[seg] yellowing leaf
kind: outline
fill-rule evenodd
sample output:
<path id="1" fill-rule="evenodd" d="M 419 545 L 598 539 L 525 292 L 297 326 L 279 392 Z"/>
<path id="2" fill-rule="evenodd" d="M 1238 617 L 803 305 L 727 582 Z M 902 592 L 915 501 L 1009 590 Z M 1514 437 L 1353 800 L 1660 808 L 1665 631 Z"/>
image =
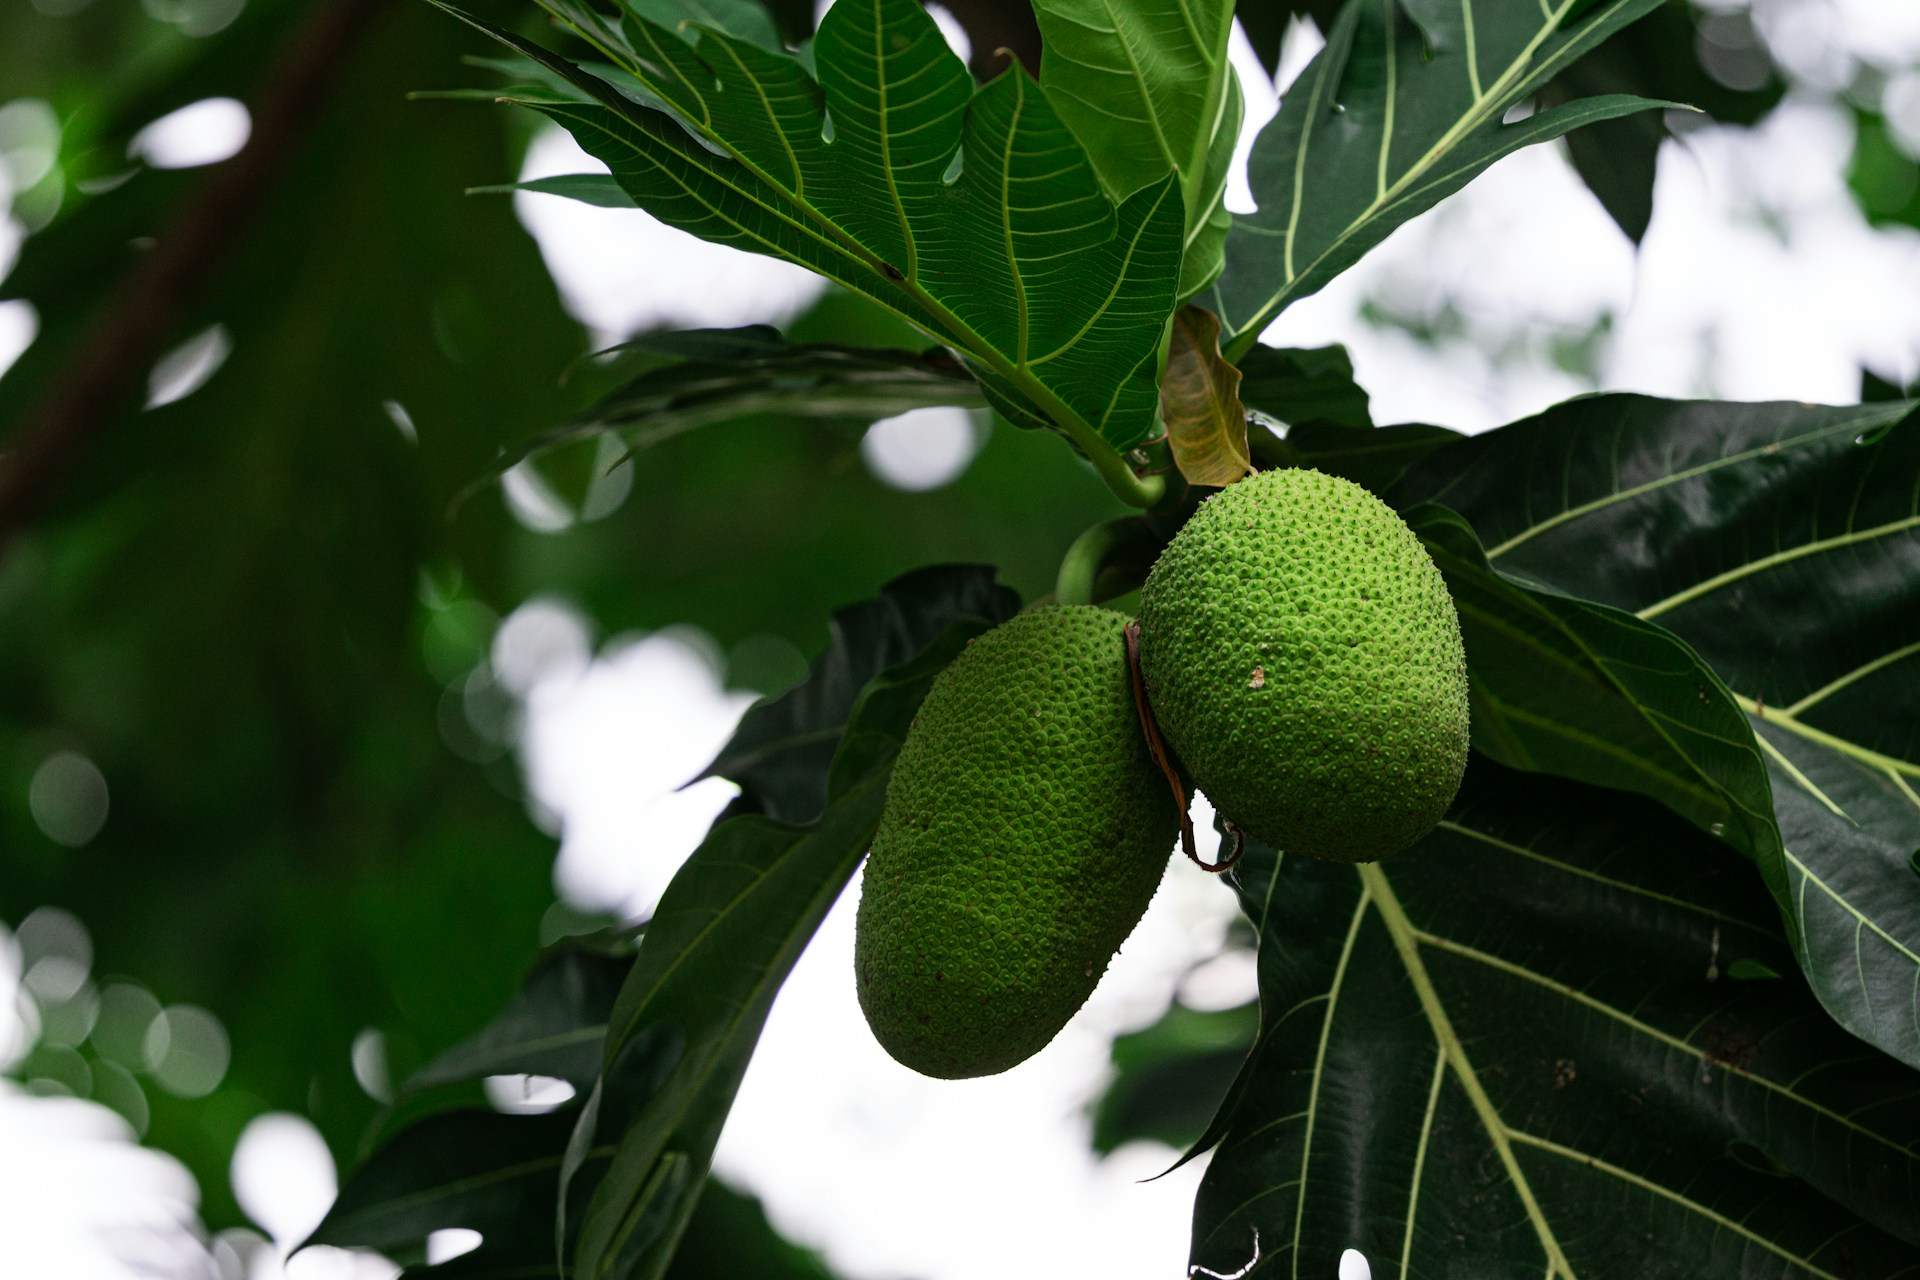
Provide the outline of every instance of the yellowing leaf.
<path id="1" fill-rule="evenodd" d="M 1239 396 L 1241 372 L 1220 355 L 1220 322 L 1211 312 L 1189 305 L 1175 315 L 1166 370 L 1161 383 L 1161 410 L 1173 456 L 1182 475 L 1190 484 L 1223 487 L 1247 475 L 1252 469 L 1249 456 L 1245 412 Z"/>

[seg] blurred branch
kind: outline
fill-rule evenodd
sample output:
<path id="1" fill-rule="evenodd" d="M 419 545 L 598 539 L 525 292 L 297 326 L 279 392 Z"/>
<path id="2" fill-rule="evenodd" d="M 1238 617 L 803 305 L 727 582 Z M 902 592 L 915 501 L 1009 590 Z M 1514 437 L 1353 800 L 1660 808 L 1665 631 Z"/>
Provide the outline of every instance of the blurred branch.
<path id="1" fill-rule="evenodd" d="M 229 253 L 241 243 L 246 226 L 273 187 L 284 161 L 319 115 L 333 84 L 359 40 L 391 0 L 329 0 L 295 33 L 251 109 L 252 126 L 248 142 L 232 160 L 215 169 L 202 193 L 174 219 L 108 311 L 78 343 L 75 353 L 37 409 L 29 413 L 0 459 L 0 554 L 49 499 L 64 476 L 128 405 L 181 317 Z"/>

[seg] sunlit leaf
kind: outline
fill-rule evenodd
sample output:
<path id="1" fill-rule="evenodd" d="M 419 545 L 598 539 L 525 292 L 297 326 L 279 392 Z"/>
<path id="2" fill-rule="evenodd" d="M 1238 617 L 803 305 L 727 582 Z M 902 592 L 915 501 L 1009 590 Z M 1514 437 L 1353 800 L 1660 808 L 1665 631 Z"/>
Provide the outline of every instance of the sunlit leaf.
<path id="1" fill-rule="evenodd" d="M 1343 867 L 1251 846 L 1232 878 L 1259 938 L 1262 1033 L 1205 1142 L 1218 1144 L 1196 1202 L 1192 1262 L 1230 1276 L 1259 1254 L 1256 1274 L 1332 1276 L 1348 1247 L 1366 1254 L 1374 1276 L 1607 1277 L 1896 1276 L 1920 1258 L 1920 1075 L 1835 1028 L 1800 979 L 1730 981 L 1728 967 L 1743 961 L 1791 973 L 1792 957 L 1773 906 L 1741 860 L 1664 811 L 1629 796 L 1508 771 L 1476 755 L 1450 818 L 1413 848 L 1382 863 Z"/>
<path id="2" fill-rule="evenodd" d="M 1083 145 L 1105 188 L 1118 201 L 1172 173 L 1177 175 L 1185 209 L 1186 244 L 1179 292 L 1183 298 L 1207 286 L 1219 272 L 1229 219 L 1222 201 L 1243 108 L 1241 93 L 1226 55 L 1233 14 L 1232 0 L 1038 0 L 1033 7 L 1043 39 L 1040 82 L 1056 111 Z"/>
<path id="3" fill-rule="evenodd" d="M 530 96 L 525 104 L 555 119 L 608 166 L 636 203 L 672 225 L 721 243 L 789 259 L 869 296 L 966 358 L 1018 422 L 1050 421 L 1109 472 L 1121 466 L 1116 455 L 1151 432 L 1159 339 L 1180 267 L 1182 210 L 1172 175 L 1114 205 L 1078 144 L 1024 72 L 1014 68 L 979 89 L 915 0 L 844 0 L 828 11 L 812 48 L 818 79 L 796 59 L 702 23 L 702 15 L 664 2 L 647 15 L 629 14 L 617 33 L 571 3 L 548 5 L 673 114 L 641 104 L 616 85 L 507 32 L 470 19 L 571 85 L 573 96 Z M 669 9 L 686 19 L 671 30 L 656 22 Z M 1132 478 L 1109 473 L 1109 482 L 1124 490 Z"/>
<path id="4" fill-rule="evenodd" d="M 1586 125 L 1667 104 L 1620 94 L 1570 102 L 1508 123 L 1507 113 L 1603 39 L 1655 8 L 1661 0 L 1469 0 L 1457 6 L 1382 0 L 1349 0 L 1319 54 L 1307 65 L 1253 147 L 1249 180 L 1260 207 L 1255 214 L 1237 216 L 1227 240 L 1226 268 L 1208 296 L 1231 338 L 1228 355 L 1242 355 L 1283 308 L 1319 289 L 1404 222 L 1453 193 L 1502 156 Z"/>
<path id="5" fill-rule="evenodd" d="M 1166 369 L 1161 382 L 1162 415 L 1174 461 L 1189 484 L 1223 487 L 1247 475 L 1250 470 L 1246 414 L 1239 392 L 1241 373 L 1219 354 L 1219 321 L 1204 309 L 1188 306 L 1174 316 Z"/>

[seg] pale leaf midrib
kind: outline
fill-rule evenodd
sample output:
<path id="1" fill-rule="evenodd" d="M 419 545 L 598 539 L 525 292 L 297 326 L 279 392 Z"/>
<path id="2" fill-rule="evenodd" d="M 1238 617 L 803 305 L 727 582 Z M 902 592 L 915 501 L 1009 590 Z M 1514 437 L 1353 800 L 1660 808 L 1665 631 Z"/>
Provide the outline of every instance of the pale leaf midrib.
<path id="1" fill-rule="evenodd" d="M 1380 914 L 1442 1052 L 1453 1069 L 1502 1164 L 1549 1263 L 1549 1273 L 1559 1272 L 1570 1280 L 1578 1280 L 1513 1151 L 1508 1128 L 1483 1087 L 1419 954 L 1416 932 L 1379 863 L 1358 864 L 1355 870 Z"/>
<path id="2" fill-rule="evenodd" d="M 1911 1158 L 1911 1152 L 1882 1133 L 1859 1124 L 1841 1113 L 1797 1093 L 1784 1084 L 1717 1057 L 1681 1037 L 1668 1033 L 1606 1002 L 1534 970 L 1450 938 L 1415 927 L 1414 940 L 1492 970 L 1536 985 L 1559 997 L 1615 1021 L 1635 1033 L 1687 1055 L 1704 1064 L 1770 1092 L 1856 1134 L 1888 1148 L 1903 1157 Z"/>
<path id="3" fill-rule="evenodd" d="M 1524 529 L 1487 551 L 1489 560 L 1493 560 L 1545 532 L 1599 510 L 1635 499 L 1648 493 L 1732 466 L 1815 442 L 1837 434 L 1859 431 L 1874 419 L 1885 415 L 1886 409 L 1882 408 L 1828 426 L 1694 465 L 1565 509 Z"/>
<path id="4" fill-rule="evenodd" d="M 1903 532 L 1920 526 L 1920 513 L 1862 529 L 1850 529 L 1845 533 L 1812 540 L 1733 567 L 1637 611 L 1637 616 L 1649 620 L 1751 576 L 1809 556 L 1818 555 Z"/>
<path id="5" fill-rule="evenodd" d="M 1584 1152 L 1522 1131 L 1514 1130 L 1510 1136 L 1523 1144 L 1575 1162 L 1659 1196 L 1714 1223 L 1717 1227 L 1734 1233 L 1775 1255 L 1805 1269 L 1819 1280 L 1842 1280 L 1839 1276 L 1825 1270 L 1760 1235 L 1736 1220 L 1731 1219 L 1661 1184 Z"/>
<path id="6" fill-rule="evenodd" d="M 1805 740 L 1838 752 L 1866 764 L 1893 772 L 1920 778 L 1920 763 L 1886 755 L 1839 736 L 1807 724 L 1786 711 L 1768 708 L 1756 699 L 1734 691 L 1733 698 L 1744 711 L 1767 724 L 1778 727 Z"/>

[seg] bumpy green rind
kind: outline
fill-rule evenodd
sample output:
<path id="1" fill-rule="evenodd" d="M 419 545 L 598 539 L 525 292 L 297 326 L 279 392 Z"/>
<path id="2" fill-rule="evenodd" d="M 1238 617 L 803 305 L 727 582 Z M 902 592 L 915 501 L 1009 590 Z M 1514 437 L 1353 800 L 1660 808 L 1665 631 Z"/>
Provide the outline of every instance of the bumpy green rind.
<path id="1" fill-rule="evenodd" d="M 901 1063 L 932 1077 L 967 1078 L 1005 1071 L 1043 1048 L 1082 1005 L 1156 892 L 1178 825 L 1168 788 L 1144 746 L 1131 691 L 1122 615 L 1086 606 L 1055 606 L 1021 614 L 980 637 L 936 680 L 910 729 L 894 770 L 863 884 L 856 925 L 856 980 L 860 1003 L 879 1042 Z"/>
<path id="2" fill-rule="evenodd" d="M 1141 664 L 1151 704 L 1164 735 L 1199 789 L 1247 833 L 1284 851 L 1346 862 L 1374 861 L 1405 848 L 1440 820 L 1457 791 L 1466 762 L 1469 718 L 1465 660 L 1457 613 L 1441 575 L 1417 538 L 1395 512 L 1358 485 L 1311 469 L 1268 471 L 1233 485 L 1203 503 L 1152 568 L 1141 596 Z"/>

